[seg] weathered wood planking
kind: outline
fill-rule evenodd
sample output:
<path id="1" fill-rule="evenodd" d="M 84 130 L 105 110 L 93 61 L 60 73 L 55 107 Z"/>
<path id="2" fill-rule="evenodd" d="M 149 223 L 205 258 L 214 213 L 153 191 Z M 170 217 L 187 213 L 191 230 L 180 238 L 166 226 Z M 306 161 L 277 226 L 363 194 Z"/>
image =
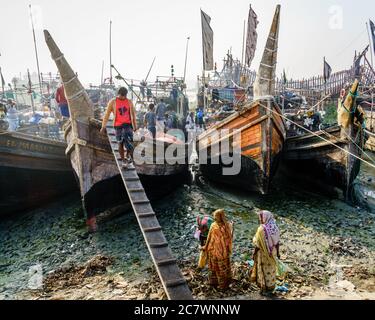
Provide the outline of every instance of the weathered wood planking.
<path id="1" fill-rule="evenodd" d="M 349 152 L 361 157 L 362 151 L 353 143 L 347 139 L 343 139 L 341 135 L 341 127 L 336 126 L 323 131 L 319 131 L 314 134 L 307 134 L 300 136 L 292 137 L 288 137 L 285 144 L 284 159 L 287 167 L 296 175 L 305 175 L 312 179 L 316 179 L 319 183 L 323 182 L 328 186 L 341 189 L 345 198 L 350 201 L 351 195 L 352 185 L 360 169 L 360 160 L 350 155 Z M 360 144 L 360 135 L 353 133 L 351 138 L 358 144 Z M 322 137 L 329 141 L 324 141 L 319 137 Z"/>
<path id="2" fill-rule="evenodd" d="M 198 153 L 207 151 L 208 157 L 208 164 L 200 163 L 201 172 L 213 180 L 242 187 L 246 189 L 263 193 L 267 193 L 269 188 L 270 182 L 276 170 L 285 138 L 285 127 L 282 118 L 278 115 L 281 111 L 274 101 L 267 100 L 265 101 L 257 101 L 251 104 L 210 128 L 198 137 L 197 144 Z M 219 132 L 224 129 L 229 131 L 229 136 L 231 139 L 235 129 L 241 131 L 241 169 L 240 173 L 234 176 L 222 176 L 222 170 L 223 164 L 213 164 L 211 152 L 212 148 L 223 141 L 223 137 L 219 137 Z M 231 153 L 236 143 L 232 139 L 230 142 Z"/>
<path id="3" fill-rule="evenodd" d="M 66 143 L 53 140 L 16 132 L 0 132 L 0 216 L 11 214 L 37 207 L 48 201 L 58 198 L 65 194 L 77 191 L 76 183 L 71 164 L 69 160 L 64 154 Z"/>

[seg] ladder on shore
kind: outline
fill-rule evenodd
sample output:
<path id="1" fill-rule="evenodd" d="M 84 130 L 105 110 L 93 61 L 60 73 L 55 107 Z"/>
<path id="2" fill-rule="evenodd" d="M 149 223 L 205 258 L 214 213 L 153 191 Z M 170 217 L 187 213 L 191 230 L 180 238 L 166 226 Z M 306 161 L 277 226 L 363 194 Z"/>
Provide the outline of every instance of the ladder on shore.
<path id="1" fill-rule="evenodd" d="M 171 300 L 192 300 L 193 298 L 190 290 L 177 264 L 176 260 L 173 256 L 170 248 L 148 198 L 134 166 L 134 164 L 129 165 L 126 169 L 122 168 L 122 162 L 118 150 L 118 144 L 115 137 L 115 131 L 112 126 L 107 126 L 107 135 L 121 176 L 126 189 L 135 215 L 145 240 L 147 246 L 167 296 Z"/>

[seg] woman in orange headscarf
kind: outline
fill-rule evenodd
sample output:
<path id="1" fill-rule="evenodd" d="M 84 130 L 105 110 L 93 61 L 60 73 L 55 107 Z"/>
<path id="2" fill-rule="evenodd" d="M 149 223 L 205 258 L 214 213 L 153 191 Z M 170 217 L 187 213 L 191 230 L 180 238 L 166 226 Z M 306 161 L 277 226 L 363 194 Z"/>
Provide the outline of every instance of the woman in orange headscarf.
<path id="1" fill-rule="evenodd" d="M 216 286 L 220 289 L 225 289 L 229 286 L 232 276 L 230 259 L 232 252 L 232 239 L 233 229 L 232 224 L 227 221 L 224 210 L 222 209 L 214 211 L 213 216 L 215 221 L 211 226 L 208 235 L 206 243 L 201 249 L 207 252 L 207 256 L 209 272 L 209 281 L 212 286 Z"/>

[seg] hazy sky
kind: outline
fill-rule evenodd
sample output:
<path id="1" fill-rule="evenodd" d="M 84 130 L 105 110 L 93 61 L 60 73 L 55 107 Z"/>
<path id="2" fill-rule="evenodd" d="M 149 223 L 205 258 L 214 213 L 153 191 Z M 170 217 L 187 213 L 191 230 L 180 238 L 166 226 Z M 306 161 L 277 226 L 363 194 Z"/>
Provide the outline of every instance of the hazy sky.
<path id="1" fill-rule="evenodd" d="M 113 63 L 126 78 L 141 79 L 145 77 L 155 55 L 155 64 L 149 78 L 150 82 L 155 80 L 156 75 L 170 75 L 170 64 L 175 65 L 175 76 L 183 76 L 186 42 L 186 38 L 190 36 L 187 72 L 188 85 L 194 86 L 198 74 L 201 74 L 202 58 L 200 8 L 212 17 L 211 23 L 214 33 L 214 59 L 221 69 L 223 56 L 231 48 L 235 57 L 241 57 L 243 30 L 243 23 L 247 16 L 250 2 L 258 16 L 258 45 L 252 69 L 257 69 L 263 50 L 276 4 L 281 3 L 281 17 L 278 64 L 278 75 L 285 67 L 288 78 L 306 77 L 322 74 L 322 61 L 324 55 L 335 71 L 349 67 L 353 60 L 354 50 L 361 50 L 369 43 L 365 23 L 370 18 L 375 18 L 375 0 L 279 0 L 234 0 L 230 1 L 214 0 L 68 0 L 61 1 L 51 0 L 0 0 L 0 62 L 6 82 L 10 82 L 11 77 L 26 72 L 27 68 L 35 72 L 36 66 L 28 4 L 32 4 L 35 16 L 37 44 L 39 52 L 40 68 L 42 72 L 56 71 L 43 37 L 42 28 L 48 29 L 65 56 L 84 84 L 100 82 L 102 61 L 105 60 L 105 76 L 109 76 L 109 21 L 113 20 Z"/>

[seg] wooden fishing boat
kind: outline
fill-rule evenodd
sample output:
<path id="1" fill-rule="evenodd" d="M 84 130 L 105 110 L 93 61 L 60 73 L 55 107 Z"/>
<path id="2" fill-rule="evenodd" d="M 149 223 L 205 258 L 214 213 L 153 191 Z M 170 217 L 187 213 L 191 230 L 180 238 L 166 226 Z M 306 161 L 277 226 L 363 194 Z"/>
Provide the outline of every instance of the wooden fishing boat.
<path id="1" fill-rule="evenodd" d="M 65 129 L 65 138 L 68 144 L 66 152 L 69 156 L 74 170 L 78 178 L 83 204 L 90 223 L 96 215 L 106 210 L 129 203 L 127 195 L 107 136 L 99 132 L 101 123 L 94 119 L 94 111 L 92 103 L 77 76 L 68 63 L 52 38 L 48 31 L 44 31 L 46 43 L 56 64 L 63 81 L 68 102 L 71 118 Z M 148 197 L 152 200 L 169 193 L 185 180 L 188 174 L 188 145 L 173 137 L 164 135 L 158 136 L 156 140 L 139 138 L 135 143 L 134 164 L 144 186 Z M 178 163 L 171 163 L 170 158 L 174 158 Z M 168 159 L 163 155 L 172 153 Z"/>
<path id="2" fill-rule="evenodd" d="M 375 131 L 374 133 L 373 128 L 367 127 L 366 133 L 368 137 L 367 141 L 365 145 L 365 148 L 370 151 L 375 152 Z M 371 130 L 372 128 L 372 132 Z"/>
<path id="3" fill-rule="evenodd" d="M 285 147 L 284 160 L 287 168 L 293 176 L 298 176 L 303 179 L 320 186 L 324 187 L 324 191 L 332 191 L 337 194 L 336 190 L 340 191 L 346 200 L 351 201 L 352 197 L 353 183 L 359 172 L 360 168 L 361 158 L 365 141 L 364 131 L 361 123 L 357 123 L 356 103 L 354 97 L 357 93 L 359 82 L 356 80 L 353 85 L 343 104 L 345 109 L 339 101 L 338 118 L 339 125 L 315 132 L 287 138 Z"/>
<path id="4" fill-rule="evenodd" d="M 67 193 L 77 191 L 77 185 L 69 159 L 65 155 L 66 143 L 46 138 L 43 138 L 18 132 L 10 132 L 0 131 L 0 216 L 12 214 L 36 207 L 52 199 L 58 198 Z"/>
<path id="5" fill-rule="evenodd" d="M 372 100 L 371 95 L 370 97 L 364 98 L 362 99 L 362 103 L 361 105 L 366 115 L 366 133 L 368 136 L 367 142 L 366 143 L 365 148 L 373 152 L 375 152 L 375 109 L 372 105 Z"/>
<path id="6" fill-rule="evenodd" d="M 237 112 L 213 126 L 198 137 L 197 144 L 200 172 L 211 180 L 239 187 L 264 194 L 268 192 L 272 178 L 276 171 L 281 155 L 286 134 L 284 122 L 281 116 L 281 111 L 274 99 L 275 70 L 277 59 L 277 51 L 280 15 L 280 6 L 277 6 L 271 28 L 257 76 L 254 87 L 254 101 L 246 104 Z M 216 152 L 225 139 L 229 139 L 230 155 L 240 154 L 240 170 L 235 174 L 224 175 L 224 168 L 230 166 L 223 161 L 222 152 Z M 236 137 L 235 129 L 240 131 L 240 142 Z M 223 138 L 221 130 L 229 130 Z M 207 163 L 205 158 L 207 152 Z"/>

